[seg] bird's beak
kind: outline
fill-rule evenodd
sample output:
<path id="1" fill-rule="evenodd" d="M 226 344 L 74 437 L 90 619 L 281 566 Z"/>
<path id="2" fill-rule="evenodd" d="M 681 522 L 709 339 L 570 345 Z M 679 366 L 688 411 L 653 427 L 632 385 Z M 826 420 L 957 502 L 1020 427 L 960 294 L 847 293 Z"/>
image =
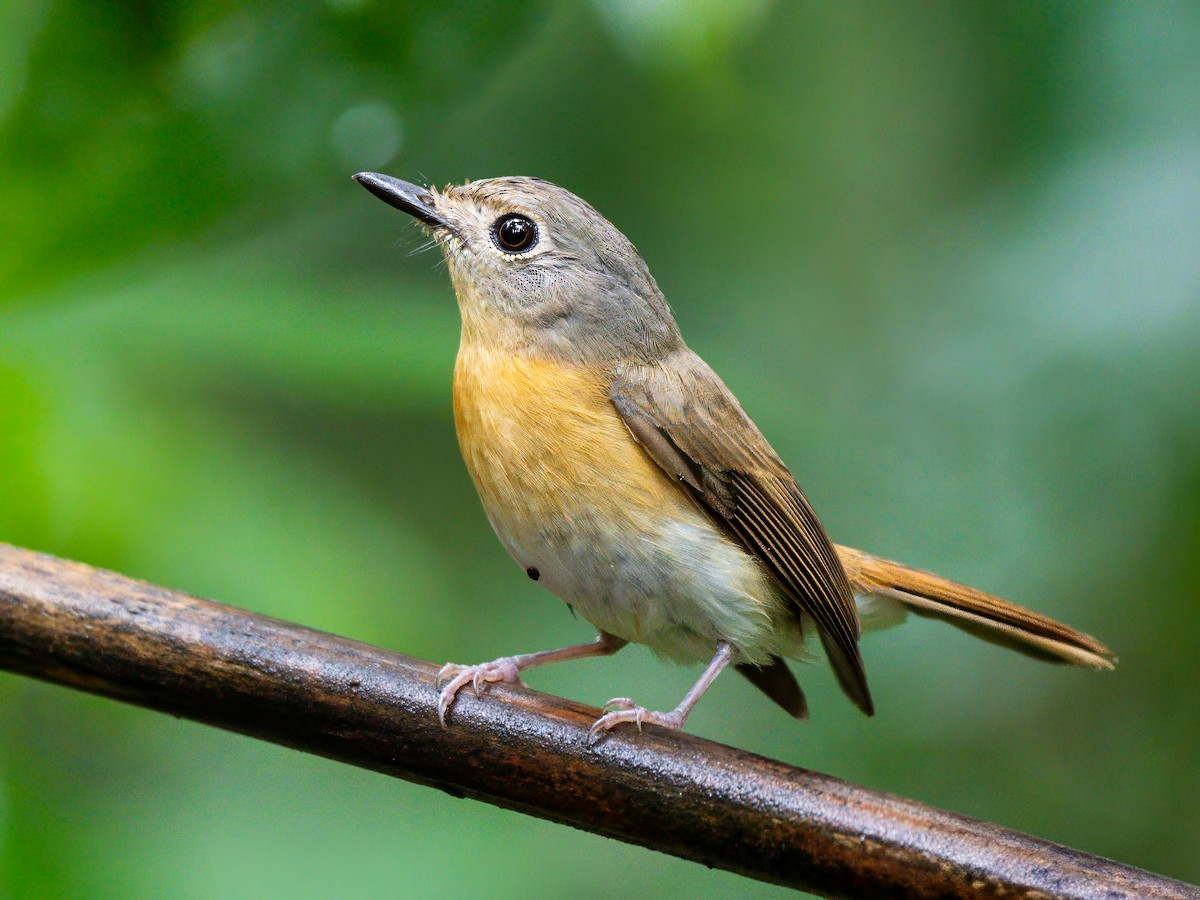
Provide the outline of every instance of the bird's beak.
<path id="1" fill-rule="evenodd" d="M 386 203 L 411 215 L 426 225 L 453 230 L 451 224 L 435 210 L 432 195 L 425 188 L 382 174 L 362 172 L 352 177 L 371 193 Z"/>

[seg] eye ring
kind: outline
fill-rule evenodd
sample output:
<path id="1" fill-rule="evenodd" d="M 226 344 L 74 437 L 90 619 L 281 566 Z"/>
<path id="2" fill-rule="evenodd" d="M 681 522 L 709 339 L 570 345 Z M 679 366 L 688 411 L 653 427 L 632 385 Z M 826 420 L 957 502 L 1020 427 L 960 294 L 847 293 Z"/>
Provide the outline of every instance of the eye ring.
<path id="1" fill-rule="evenodd" d="M 491 230 L 493 242 L 503 252 L 514 255 L 529 251 L 537 244 L 539 233 L 536 223 L 530 217 L 517 213 L 509 213 L 498 218 L 494 223 Z"/>

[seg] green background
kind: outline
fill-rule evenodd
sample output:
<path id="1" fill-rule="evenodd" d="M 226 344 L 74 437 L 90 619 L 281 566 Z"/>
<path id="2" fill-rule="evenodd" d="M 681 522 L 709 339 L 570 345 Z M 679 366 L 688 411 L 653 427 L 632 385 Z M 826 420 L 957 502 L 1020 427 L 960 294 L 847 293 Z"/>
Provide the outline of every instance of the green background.
<path id="1" fill-rule="evenodd" d="M 698 734 L 1196 882 L 1200 875 L 1200 287 L 1200 4 L 647 2 L 429 4 L 6 0 L 0 7 L 0 538 L 434 660 L 474 661 L 586 639 L 590 631 L 511 564 L 490 532 L 457 453 L 449 402 L 458 320 L 446 274 L 409 223 L 349 180 L 361 168 L 437 183 L 534 173 L 576 190 L 615 222 L 642 250 L 694 347 L 721 373 L 798 476 L 834 539 L 943 573 L 1029 604 L 1106 639 L 1122 659 L 1115 674 L 1046 667 L 921 619 L 864 641 L 879 715 L 868 721 L 843 700 L 823 665 L 801 670 L 814 717 L 793 723 L 738 677 L 721 678 L 687 725 Z M 15 897 L 243 897 L 429 893 L 495 896 L 775 895 L 779 889 L 272 746 L 29 680 L 0 676 L 0 895 Z M 696 675 L 633 647 L 618 656 L 535 672 L 533 686 L 593 703 L 627 693 L 658 709 L 675 703 Z"/>

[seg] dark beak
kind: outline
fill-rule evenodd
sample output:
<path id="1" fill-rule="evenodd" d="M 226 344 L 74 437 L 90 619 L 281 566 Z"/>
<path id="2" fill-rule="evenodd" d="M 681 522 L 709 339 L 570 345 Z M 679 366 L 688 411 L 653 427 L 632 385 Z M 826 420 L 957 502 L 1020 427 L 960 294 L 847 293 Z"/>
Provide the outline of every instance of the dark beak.
<path id="1" fill-rule="evenodd" d="M 382 174 L 363 172 L 352 177 L 371 193 L 386 203 L 411 215 L 426 225 L 453 230 L 449 222 L 436 212 L 433 205 L 433 198 L 425 188 Z"/>

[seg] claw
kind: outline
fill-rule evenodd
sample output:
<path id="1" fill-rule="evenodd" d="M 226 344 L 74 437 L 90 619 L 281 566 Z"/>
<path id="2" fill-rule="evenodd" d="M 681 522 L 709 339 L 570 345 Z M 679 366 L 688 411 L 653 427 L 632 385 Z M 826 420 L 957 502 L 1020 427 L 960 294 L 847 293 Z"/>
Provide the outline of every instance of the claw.
<path id="1" fill-rule="evenodd" d="M 435 681 L 435 688 L 440 691 L 444 683 L 451 677 L 461 671 L 462 667 L 451 663 L 447 663 L 438 671 Z"/>
<path id="2" fill-rule="evenodd" d="M 512 657 L 504 657 L 489 662 L 470 666 L 448 663 L 440 669 L 435 680 L 435 686 L 439 693 L 437 709 L 440 722 L 445 727 L 447 713 L 453 704 L 459 691 L 470 683 L 476 696 L 490 684 L 501 682 L 526 686 L 519 676 L 520 669 Z"/>

